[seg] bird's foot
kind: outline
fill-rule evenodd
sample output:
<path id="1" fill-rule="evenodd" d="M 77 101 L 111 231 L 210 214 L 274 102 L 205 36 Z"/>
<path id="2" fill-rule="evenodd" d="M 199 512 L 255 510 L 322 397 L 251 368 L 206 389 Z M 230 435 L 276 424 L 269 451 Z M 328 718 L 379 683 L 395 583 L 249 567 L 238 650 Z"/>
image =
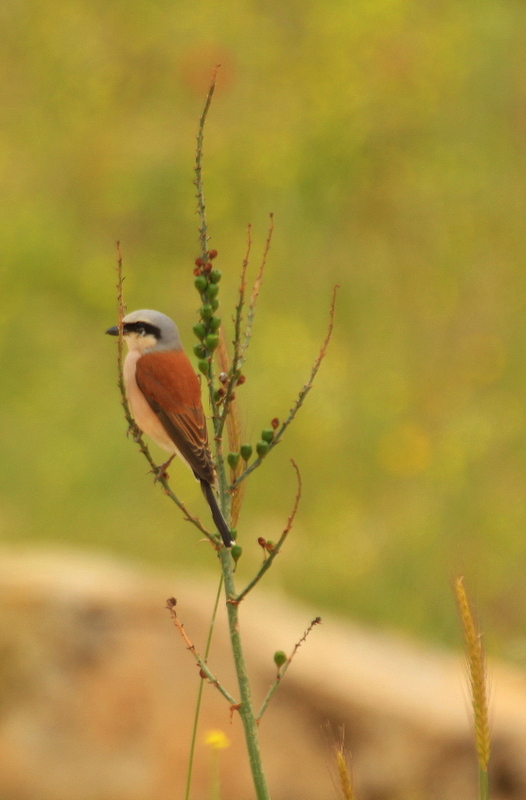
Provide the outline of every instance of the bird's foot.
<path id="1" fill-rule="evenodd" d="M 154 483 L 158 482 L 163 477 L 166 481 L 169 477 L 166 471 L 176 454 L 173 454 L 167 461 L 151 470 L 154 475 Z"/>

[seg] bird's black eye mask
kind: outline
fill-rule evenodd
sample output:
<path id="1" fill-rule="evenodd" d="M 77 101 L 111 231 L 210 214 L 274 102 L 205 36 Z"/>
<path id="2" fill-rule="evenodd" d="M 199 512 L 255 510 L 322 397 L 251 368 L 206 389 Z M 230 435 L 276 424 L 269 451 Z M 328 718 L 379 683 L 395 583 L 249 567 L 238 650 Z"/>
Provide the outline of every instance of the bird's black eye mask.
<path id="1" fill-rule="evenodd" d="M 139 322 L 124 323 L 123 330 L 124 334 L 134 332 L 141 336 L 153 335 L 157 341 L 161 338 L 161 332 L 158 327 L 146 322 Z"/>

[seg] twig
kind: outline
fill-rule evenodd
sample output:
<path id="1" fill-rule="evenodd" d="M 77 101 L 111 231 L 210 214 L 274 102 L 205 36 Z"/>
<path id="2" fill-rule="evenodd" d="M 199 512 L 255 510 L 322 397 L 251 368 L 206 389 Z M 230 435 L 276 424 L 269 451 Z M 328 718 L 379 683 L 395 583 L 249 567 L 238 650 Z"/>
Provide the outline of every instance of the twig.
<path id="1" fill-rule="evenodd" d="M 119 332 L 117 344 L 118 385 L 121 396 L 121 403 L 128 426 L 129 433 L 131 433 L 133 439 L 139 446 L 140 452 L 145 456 L 153 472 L 157 477 L 157 481 L 163 488 L 164 492 L 178 507 L 183 513 L 186 520 L 190 522 L 211 541 L 217 549 L 219 542 L 218 538 L 209 532 L 202 524 L 199 519 L 190 513 L 183 502 L 179 499 L 170 487 L 168 482 L 164 475 L 159 475 L 157 466 L 131 413 L 126 394 L 123 371 L 123 321 L 126 311 L 123 296 L 122 256 L 119 242 L 117 242 L 117 281 L 118 323 Z"/>
<path id="2" fill-rule="evenodd" d="M 335 306 L 337 290 L 339 286 L 335 285 L 333 292 L 329 315 L 329 324 L 326 336 L 318 355 L 313 365 L 309 379 L 300 392 L 296 401 L 286 418 L 270 443 L 267 453 L 280 442 L 284 433 L 294 419 L 312 386 L 317 373 L 326 354 L 327 348 L 331 338 L 334 324 Z M 262 457 L 257 457 L 233 482 L 230 488 L 233 491 L 239 483 L 247 478 L 263 461 Z"/>
<path id="3" fill-rule="evenodd" d="M 208 667 L 206 663 L 200 656 L 195 647 L 187 635 L 183 625 L 178 618 L 175 610 L 176 602 L 175 598 L 168 598 L 166 607 L 170 612 L 175 626 L 181 635 L 186 645 L 187 649 L 191 652 L 200 668 L 201 673 L 208 679 L 210 683 L 214 685 L 227 700 L 231 707 L 236 706 L 237 702 L 215 677 Z"/>
<path id="4" fill-rule="evenodd" d="M 297 512 L 301 497 L 302 487 L 301 476 L 298 468 L 295 462 L 291 459 L 292 464 L 297 476 L 298 486 L 294 504 L 292 511 L 288 518 L 286 526 L 270 554 L 263 563 L 260 569 L 253 579 L 246 586 L 241 593 L 236 596 L 233 602 L 237 604 L 246 596 L 259 581 L 270 567 L 274 559 L 279 552 L 288 534 L 292 527 L 295 516 Z"/>
<path id="5" fill-rule="evenodd" d="M 239 375 L 240 364 L 241 330 L 242 314 L 245 302 L 246 284 L 246 276 L 251 248 L 252 241 L 251 236 L 251 225 L 249 224 L 247 230 L 247 247 L 245 256 L 242 265 L 239 289 L 239 297 L 235 312 L 234 321 L 234 337 L 233 341 L 234 349 L 232 364 L 230 375 L 225 391 L 223 407 L 216 435 L 221 436 L 225 422 L 229 416 L 229 409 L 232 402 L 232 397 Z M 222 370 L 228 373 L 229 369 L 224 369 L 222 364 Z M 223 362 L 228 361 L 228 359 L 223 357 Z"/>
<path id="6" fill-rule="evenodd" d="M 208 238 L 205 203 L 203 191 L 202 172 L 203 143 L 205 123 L 215 89 L 217 73 L 220 66 L 221 65 L 217 64 L 213 73 L 211 82 L 199 122 L 197 138 L 196 158 L 195 173 L 196 177 L 194 181 L 197 191 L 196 196 L 198 204 L 199 226 L 199 236 L 202 258 L 206 259 L 208 254 L 207 249 Z"/>
<path id="7" fill-rule="evenodd" d="M 265 267 L 274 229 L 273 214 L 270 214 L 270 224 L 260 266 L 253 289 L 250 301 L 249 306 L 243 344 L 241 347 L 238 363 L 233 366 L 240 368 L 245 359 L 245 354 L 249 344 L 251 336 L 255 313 L 255 308 L 262 282 Z"/>
<path id="8" fill-rule="evenodd" d="M 271 699 L 282 679 L 291 662 L 300 646 L 303 644 L 314 627 L 322 622 L 321 617 L 316 617 L 311 623 L 299 641 L 295 645 L 291 654 L 284 663 L 278 670 L 277 676 L 270 688 L 256 717 L 257 722 L 259 723 Z"/>

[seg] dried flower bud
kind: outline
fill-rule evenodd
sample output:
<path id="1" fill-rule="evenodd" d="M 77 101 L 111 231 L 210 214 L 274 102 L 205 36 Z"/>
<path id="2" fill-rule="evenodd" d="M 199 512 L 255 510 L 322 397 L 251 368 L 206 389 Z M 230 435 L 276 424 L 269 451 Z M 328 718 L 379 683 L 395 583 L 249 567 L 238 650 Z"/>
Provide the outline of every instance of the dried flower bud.
<path id="1" fill-rule="evenodd" d="M 195 265 L 198 267 L 203 267 L 205 262 L 204 262 L 202 258 L 201 259 L 200 257 L 195 260 Z"/>
<path id="2" fill-rule="evenodd" d="M 220 270 L 216 268 L 213 268 L 209 274 L 209 278 L 210 282 L 214 284 L 219 283 L 220 279 L 221 281 L 222 274 Z"/>
<path id="3" fill-rule="evenodd" d="M 219 381 L 224 384 L 228 381 L 228 377 L 227 373 L 223 372 L 221 372 L 218 377 Z"/>
<path id="4" fill-rule="evenodd" d="M 266 541 L 264 537 L 258 537 L 257 543 L 264 549 L 266 548 Z"/>
<path id="5" fill-rule="evenodd" d="M 283 651 L 276 651 L 273 658 L 274 662 L 278 669 L 282 666 L 284 665 L 287 660 L 287 656 L 285 652 Z"/>
<path id="6" fill-rule="evenodd" d="M 199 675 L 202 679 L 206 679 L 208 677 L 202 668 L 199 670 Z"/>
<path id="7" fill-rule="evenodd" d="M 274 431 L 271 429 L 264 429 L 261 434 L 261 439 L 265 442 L 270 444 L 273 441 L 274 437 Z"/>
<path id="8" fill-rule="evenodd" d="M 195 267 L 193 271 L 193 275 L 196 276 L 202 275 L 201 274 L 201 270 L 199 267 Z"/>
<path id="9" fill-rule="evenodd" d="M 216 258 L 218 254 L 217 250 L 213 249 L 209 251 L 208 255 L 209 259 L 213 260 L 214 259 Z"/>
<path id="10" fill-rule="evenodd" d="M 268 452 L 268 442 L 261 441 L 257 443 L 256 448 L 256 452 L 260 458 L 265 458 Z"/>
<path id="11" fill-rule="evenodd" d="M 251 458 L 253 450 L 253 448 L 251 444 L 243 444 L 240 448 L 240 454 L 243 460 L 246 462 Z"/>
<path id="12" fill-rule="evenodd" d="M 236 383 L 238 386 L 244 384 L 246 380 L 246 378 L 244 375 L 240 375 Z"/>
<path id="13" fill-rule="evenodd" d="M 227 461 L 230 467 L 234 470 L 235 470 L 238 464 L 240 456 L 240 454 L 238 453 L 230 452 L 227 457 Z"/>
<path id="14" fill-rule="evenodd" d="M 275 430 L 279 427 L 279 419 L 276 417 L 272 419 L 271 423 L 271 427 Z"/>
<path id="15" fill-rule="evenodd" d="M 212 264 L 210 262 L 206 262 L 203 267 L 203 271 L 206 273 L 210 273 L 210 272 L 212 268 Z"/>

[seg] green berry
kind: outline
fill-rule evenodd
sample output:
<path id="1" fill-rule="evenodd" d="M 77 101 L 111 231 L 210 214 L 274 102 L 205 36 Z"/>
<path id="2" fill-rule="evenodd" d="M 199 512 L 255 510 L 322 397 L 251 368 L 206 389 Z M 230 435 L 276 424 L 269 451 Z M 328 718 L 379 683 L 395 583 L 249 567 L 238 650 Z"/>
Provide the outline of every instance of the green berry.
<path id="1" fill-rule="evenodd" d="M 219 286 L 216 284 L 210 284 L 207 289 L 207 294 L 210 299 L 212 299 L 216 297 L 219 291 Z"/>
<path id="2" fill-rule="evenodd" d="M 282 666 L 284 665 L 287 660 L 287 656 L 285 652 L 283 651 L 276 651 L 273 658 L 274 658 L 274 662 L 278 668 L 278 669 Z"/>
<path id="3" fill-rule="evenodd" d="M 215 298 L 211 300 L 211 306 L 213 310 L 214 311 L 216 311 L 218 309 L 219 305 L 219 301 Z M 210 316 L 212 316 L 211 314 Z"/>
<path id="4" fill-rule="evenodd" d="M 208 376 L 209 372 L 209 362 L 205 359 L 200 359 L 197 364 L 199 370 L 203 375 Z"/>
<path id="5" fill-rule="evenodd" d="M 208 334 L 205 339 L 205 344 L 208 350 L 212 351 L 216 349 L 219 343 L 219 338 L 217 334 Z"/>
<path id="6" fill-rule="evenodd" d="M 199 344 L 194 346 L 194 353 L 198 358 L 203 359 L 206 354 L 206 349 L 204 345 L 203 344 Z"/>
<path id="7" fill-rule="evenodd" d="M 209 321 L 208 325 L 209 329 L 212 333 L 215 333 L 219 328 L 221 324 L 221 320 L 219 317 L 213 316 Z"/>
<path id="8" fill-rule="evenodd" d="M 213 316 L 213 312 L 214 310 L 212 306 L 213 305 L 206 304 L 201 307 L 200 311 L 200 315 L 203 320 L 209 320 Z"/>
<path id="9" fill-rule="evenodd" d="M 194 283 L 195 287 L 199 293 L 203 293 L 206 289 L 208 284 L 206 277 L 204 275 L 200 275 L 195 278 Z"/>
<path id="10" fill-rule="evenodd" d="M 268 442 L 261 440 L 257 443 L 256 447 L 256 451 L 259 458 L 264 458 L 268 452 L 269 448 L 269 446 Z"/>
<path id="11" fill-rule="evenodd" d="M 236 564 L 242 554 L 242 549 L 241 545 L 233 544 L 230 551 L 233 559 Z"/>
<path id="12" fill-rule="evenodd" d="M 240 454 L 243 460 L 246 462 L 250 459 L 252 455 L 253 449 L 251 444 L 245 444 L 240 447 Z"/>
<path id="13" fill-rule="evenodd" d="M 274 431 L 271 429 L 264 429 L 261 434 L 261 439 L 266 442 L 269 443 L 273 442 L 274 436 Z"/>
<path id="14" fill-rule="evenodd" d="M 221 280 L 222 274 L 220 270 L 216 268 L 212 269 L 209 275 L 209 279 L 211 283 L 216 284 Z"/>
<path id="15" fill-rule="evenodd" d="M 239 461 L 240 456 L 239 453 L 230 452 L 227 457 L 227 461 L 229 465 L 232 469 L 236 469 L 237 466 Z"/>
<path id="16" fill-rule="evenodd" d="M 201 339 L 201 340 L 205 338 L 206 332 L 206 328 L 204 324 L 202 323 L 198 323 L 193 327 L 193 331 L 197 338 Z"/>

